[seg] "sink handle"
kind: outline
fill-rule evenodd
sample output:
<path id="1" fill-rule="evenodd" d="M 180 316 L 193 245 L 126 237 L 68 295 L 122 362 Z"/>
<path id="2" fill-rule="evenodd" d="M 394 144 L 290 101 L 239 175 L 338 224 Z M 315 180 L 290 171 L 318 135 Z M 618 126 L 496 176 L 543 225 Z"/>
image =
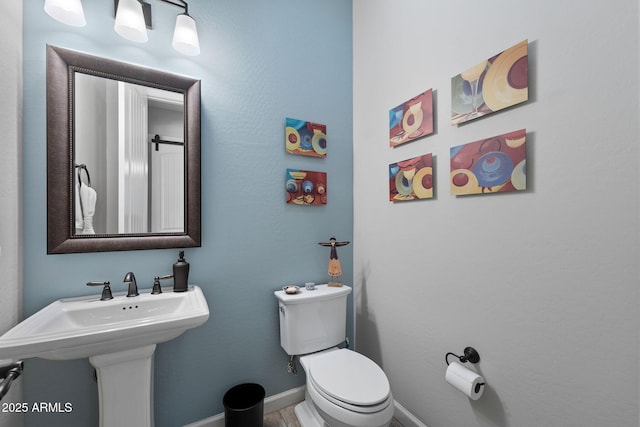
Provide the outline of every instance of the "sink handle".
<path id="1" fill-rule="evenodd" d="M 92 281 L 87 283 L 87 286 L 104 286 L 102 293 L 101 299 L 99 300 L 104 301 L 108 300 L 113 299 L 113 298 L 110 286 L 110 282 L 108 281 L 101 282 L 97 281 Z"/>
<path id="2" fill-rule="evenodd" d="M 162 276 L 157 276 L 154 278 L 154 282 L 153 287 L 151 294 L 154 295 L 162 293 L 160 282 L 160 280 L 173 278 L 173 275 L 166 275 Z"/>

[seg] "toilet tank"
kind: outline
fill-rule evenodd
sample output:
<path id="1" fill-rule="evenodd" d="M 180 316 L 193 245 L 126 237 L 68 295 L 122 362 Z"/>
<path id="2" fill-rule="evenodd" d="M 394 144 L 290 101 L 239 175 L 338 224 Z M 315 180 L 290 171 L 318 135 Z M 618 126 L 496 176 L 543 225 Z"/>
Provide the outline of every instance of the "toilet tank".
<path id="1" fill-rule="evenodd" d="M 283 291 L 276 291 L 275 295 L 278 300 L 280 324 L 280 342 L 283 349 L 290 355 L 300 355 L 322 350 L 335 346 L 343 342 L 346 336 L 347 295 L 353 290 L 348 286 L 336 287 L 330 287 L 326 285 L 317 285 L 313 291 L 301 288 L 297 294 L 287 294 Z"/>

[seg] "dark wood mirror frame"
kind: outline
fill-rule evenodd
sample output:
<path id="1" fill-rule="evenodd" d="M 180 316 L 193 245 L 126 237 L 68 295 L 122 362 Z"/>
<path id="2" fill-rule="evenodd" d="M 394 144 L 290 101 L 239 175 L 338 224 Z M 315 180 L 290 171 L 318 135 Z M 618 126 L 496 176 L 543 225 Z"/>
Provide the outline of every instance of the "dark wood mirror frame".
<path id="1" fill-rule="evenodd" d="M 200 80 L 137 66 L 48 45 L 47 52 L 47 254 L 54 254 L 190 247 L 201 247 L 201 187 Z M 184 93 L 185 103 L 185 233 L 106 234 L 86 235 L 75 235 L 73 216 L 73 140 L 74 136 L 73 121 L 73 83 L 76 70 L 87 73 L 157 88 Z"/>

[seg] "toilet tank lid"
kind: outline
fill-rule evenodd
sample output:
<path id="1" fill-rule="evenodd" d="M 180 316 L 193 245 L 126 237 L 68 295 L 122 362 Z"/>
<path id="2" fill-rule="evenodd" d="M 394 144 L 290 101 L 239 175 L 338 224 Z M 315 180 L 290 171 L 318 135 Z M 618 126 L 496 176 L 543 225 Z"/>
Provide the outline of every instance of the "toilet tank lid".
<path id="1" fill-rule="evenodd" d="M 274 294 L 279 301 L 285 304 L 297 304 L 314 302 L 336 298 L 348 295 L 352 291 L 351 287 L 344 285 L 340 287 L 330 287 L 326 284 L 317 285 L 314 290 L 309 290 L 303 287 L 295 294 L 286 294 L 283 290 L 275 291 Z"/>

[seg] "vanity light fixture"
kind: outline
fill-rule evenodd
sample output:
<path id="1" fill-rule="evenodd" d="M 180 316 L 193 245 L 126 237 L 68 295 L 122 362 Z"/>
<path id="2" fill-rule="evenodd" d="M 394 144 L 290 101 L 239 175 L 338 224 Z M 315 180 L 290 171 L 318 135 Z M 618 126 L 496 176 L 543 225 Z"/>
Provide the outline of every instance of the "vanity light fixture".
<path id="1" fill-rule="evenodd" d="M 86 22 L 82 5 L 80 0 L 45 0 L 44 10 L 49 15 L 58 21 L 71 26 L 81 27 L 86 25 Z"/>
<path id="2" fill-rule="evenodd" d="M 114 0 L 116 11 L 114 29 L 119 35 L 128 40 L 140 43 L 148 41 L 147 28 L 152 28 L 151 17 L 151 4 L 141 0 Z M 158 0 L 184 9 L 184 13 L 177 15 L 172 44 L 175 50 L 186 55 L 195 56 L 200 54 L 200 47 L 196 24 L 195 20 L 188 14 L 188 3 L 183 0 Z M 81 0 L 45 0 L 44 10 L 53 18 L 67 25 L 80 27 L 86 24 Z"/>
<path id="3" fill-rule="evenodd" d="M 114 28 L 118 34 L 127 39 L 136 42 L 145 42 L 148 40 L 146 28 L 151 28 L 151 5 L 141 0 L 115 0 L 116 6 L 116 18 Z M 177 15 L 172 44 L 175 50 L 186 55 L 194 56 L 200 54 L 199 40 L 195 21 L 188 13 L 188 5 L 186 1 L 180 0 L 159 0 L 162 2 L 170 4 L 184 9 L 184 13 Z"/>

